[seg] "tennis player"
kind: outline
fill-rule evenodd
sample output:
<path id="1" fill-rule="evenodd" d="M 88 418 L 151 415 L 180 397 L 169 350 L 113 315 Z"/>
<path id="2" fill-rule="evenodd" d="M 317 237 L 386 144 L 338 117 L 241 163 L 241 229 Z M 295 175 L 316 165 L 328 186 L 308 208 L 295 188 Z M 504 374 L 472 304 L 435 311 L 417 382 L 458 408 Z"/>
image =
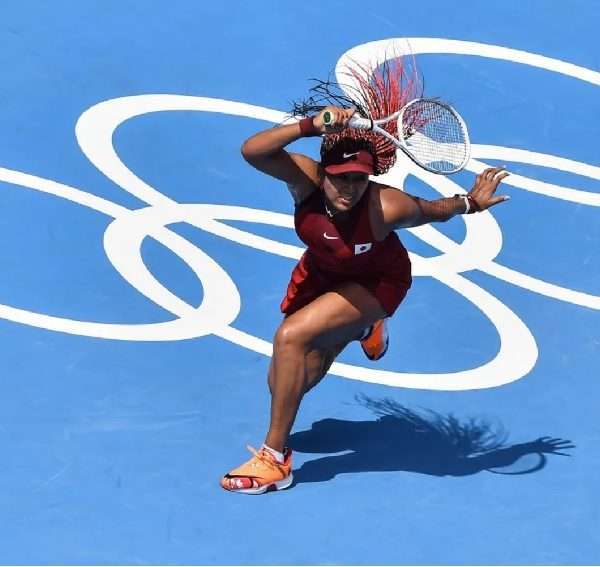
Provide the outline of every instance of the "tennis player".
<path id="1" fill-rule="evenodd" d="M 355 109 L 331 105 L 296 123 L 278 126 L 258 133 L 244 142 L 241 155 L 255 168 L 286 183 L 295 203 L 295 229 L 307 248 L 293 271 L 281 308 L 284 318 L 275 334 L 268 380 L 271 397 L 270 427 L 260 450 L 249 448 L 253 454 L 250 460 L 222 477 L 221 486 L 230 491 L 251 494 L 286 488 L 292 484 L 292 452 L 286 443 L 303 396 L 324 377 L 337 355 L 352 341 L 358 340 L 369 360 L 380 360 L 388 348 L 387 318 L 393 315 L 411 286 L 411 267 L 408 254 L 394 230 L 436 222 L 444 222 L 457 215 L 475 213 L 500 203 L 509 197 L 494 195 L 498 185 L 508 174 L 503 168 L 489 168 L 476 177 L 473 188 L 465 195 L 429 201 L 370 179 L 387 171 L 395 164 L 396 150 L 391 142 L 371 132 L 346 127 Z M 384 80 L 365 81 L 362 85 L 370 114 L 376 119 L 399 109 L 416 95 L 413 88 L 394 89 L 402 80 L 403 69 L 386 67 Z M 285 151 L 287 146 L 300 138 L 321 135 L 320 162 L 301 154 Z M 332 115 L 326 127 L 323 117 L 326 111 Z"/>

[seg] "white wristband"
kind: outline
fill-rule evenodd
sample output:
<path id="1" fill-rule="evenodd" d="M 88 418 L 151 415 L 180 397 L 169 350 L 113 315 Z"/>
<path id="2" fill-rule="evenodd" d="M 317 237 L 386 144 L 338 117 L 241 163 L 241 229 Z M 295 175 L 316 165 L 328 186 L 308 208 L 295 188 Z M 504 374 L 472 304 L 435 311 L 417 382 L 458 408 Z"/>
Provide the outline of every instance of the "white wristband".
<path id="1" fill-rule="evenodd" d="M 462 214 L 469 214 L 471 208 L 470 203 L 470 202 L 467 196 L 463 195 L 460 196 L 464 199 L 466 208 L 465 212 Z"/>

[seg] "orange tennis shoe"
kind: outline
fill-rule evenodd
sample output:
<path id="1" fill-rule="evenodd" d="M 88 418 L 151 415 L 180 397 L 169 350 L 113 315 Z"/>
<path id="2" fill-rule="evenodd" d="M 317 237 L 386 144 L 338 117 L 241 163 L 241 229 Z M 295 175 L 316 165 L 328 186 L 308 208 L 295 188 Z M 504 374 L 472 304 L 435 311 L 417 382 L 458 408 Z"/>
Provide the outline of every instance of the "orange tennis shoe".
<path id="1" fill-rule="evenodd" d="M 284 462 L 280 463 L 269 451 L 263 448 L 259 451 L 249 446 L 247 447 L 254 454 L 251 459 L 239 467 L 226 474 L 221 480 L 221 486 L 227 490 L 247 494 L 261 494 L 269 490 L 281 490 L 290 486 L 293 482 L 292 465 L 292 451 L 288 447 L 284 451 Z"/>
<path id="2" fill-rule="evenodd" d="M 363 351 L 368 358 L 373 361 L 378 360 L 384 356 L 387 351 L 389 343 L 389 336 L 387 330 L 386 320 L 382 319 L 375 322 L 371 327 L 368 333 L 364 338 L 360 339 L 360 343 Z"/>

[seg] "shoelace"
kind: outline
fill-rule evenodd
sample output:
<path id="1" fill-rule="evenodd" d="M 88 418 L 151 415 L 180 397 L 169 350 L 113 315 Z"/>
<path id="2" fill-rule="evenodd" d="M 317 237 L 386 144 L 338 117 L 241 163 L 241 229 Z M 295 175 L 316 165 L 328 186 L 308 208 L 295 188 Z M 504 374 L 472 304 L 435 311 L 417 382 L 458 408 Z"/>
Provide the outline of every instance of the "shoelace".
<path id="1" fill-rule="evenodd" d="M 254 456 L 257 459 L 263 464 L 270 468 L 275 469 L 279 471 L 281 470 L 281 463 L 278 463 L 276 459 L 265 450 L 263 448 L 259 451 L 253 447 L 247 444 L 247 448 Z M 251 466 L 256 468 L 257 463 L 253 462 Z"/>

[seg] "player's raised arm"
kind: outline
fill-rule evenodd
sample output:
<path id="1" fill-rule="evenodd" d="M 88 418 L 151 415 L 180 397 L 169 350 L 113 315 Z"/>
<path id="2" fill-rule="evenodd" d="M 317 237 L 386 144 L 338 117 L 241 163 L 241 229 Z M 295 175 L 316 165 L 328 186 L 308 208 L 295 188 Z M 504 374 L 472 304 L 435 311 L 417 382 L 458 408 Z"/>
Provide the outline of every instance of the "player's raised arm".
<path id="1" fill-rule="evenodd" d="M 286 146 L 302 137 L 319 136 L 326 132 L 332 132 L 343 128 L 354 111 L 333 107 L 328 107 L 316 116 L 304 118 L 296 123 L 278 126 L 261 131 L 247 139 L 242 145 L 241 152 L 245 160 L 255 168 L 275 178 L 286 182 L 297 201 L 302 201 L 319 183 L 319 167 L 316 161 L 302 154 L 290 153 L 285 150 Z M 333 118 L 333 122 L 325 126 L 322 115 L 327 111 Z"/>

